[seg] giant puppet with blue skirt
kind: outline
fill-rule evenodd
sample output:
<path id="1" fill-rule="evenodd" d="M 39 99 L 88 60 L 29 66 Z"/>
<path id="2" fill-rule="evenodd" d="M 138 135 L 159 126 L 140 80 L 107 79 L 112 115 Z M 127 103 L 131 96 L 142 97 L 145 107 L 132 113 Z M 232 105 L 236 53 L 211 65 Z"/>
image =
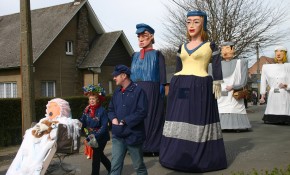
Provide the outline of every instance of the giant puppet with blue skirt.
<path id="1" fill-rule="evenodd" d="M 136 25 L 136 32 L 138 39 L 140 49 L 141 48 L 140 52 L 135 52 L 132 57 L 131 70 L 131 79 L 146 92 L 147 97 L 149 106 L 147 118 L 145 120 L 145 125 L 146 139 L 143 145 L 143 149 L 144 155 L 158 155 L 164 121 L 164 101 L 166 78 L 166 71 L 165 60 L 163 55 L 160 51 L 153 49 L 154 40 L 154 36 L 155 30 L 147 24 L 141 23 Z"/>
<path id="2" fill-rule="evenodd" d="M 207 28 L 206 29 L 207 20 L 207 16 L 205 12 L 201 11 L 188 11 L 186 22 L 188 42 L 181 45 L 177 53 L 177 70 L 170 82 L 165 121 L 160 148 L 159 160 L 162 166 L 176 170 L 188 172 L 205 172 L 223 169 L 227 167 L 227 163 L 223 138 L 219 117 L 217 100 L 221 94 L 221 84 L 223 80 L 221 65 L 221 59 L 219 50 L 215 43 L 208 41 Z M 213 76 L 208 75 L 208 66 L 211 61 Z"/>

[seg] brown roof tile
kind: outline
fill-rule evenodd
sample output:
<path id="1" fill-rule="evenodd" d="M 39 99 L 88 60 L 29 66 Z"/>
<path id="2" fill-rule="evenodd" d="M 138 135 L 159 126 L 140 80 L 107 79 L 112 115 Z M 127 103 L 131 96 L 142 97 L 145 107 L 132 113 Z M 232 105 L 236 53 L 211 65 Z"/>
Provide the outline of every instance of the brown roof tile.
<path id="1" fill-rule="evenodd" d="M 108 55 L 112 48 L 123 33 L 122 31 L 114 31 L 116 32 L 105 33 L 101 35 L 98 36 L 90 49 L 90 51 L 83 62 L 81 64 L 79 67 L 80 68 L 95 67 L 101 67 L 102 64 Z"/>
<path id="2" fill-rule="evenodd" d="M 265 56 L 261 56 L 259 60 L 259 73 L 261 73 L 262 67 L 265 64 L 272 64 L 274 63 L 274 59 L 272 58 L 267 57 Z M 255 62 L 248 70 L 249 75 L 251 76 L 253 74 L 257 74 L 258 68 L 258 62 Z"/>
<path id="3" fill-rule="evenodd" d="M 83 5 L 87 2 L 87 0 L 83 0 L 80 5 L 73 5 L 73 2 L 65 4 L 44 8 L 31 11 L 32 40 L 33 58 L 34 62 L 36 60 L 57 36 Z M 20 14 L 18 13 L 16 14 L 8 15 L 0 17 L 0 37 L 1 35 L 0 44 L 0 68 L 12 68 L 20 66 Z"/>

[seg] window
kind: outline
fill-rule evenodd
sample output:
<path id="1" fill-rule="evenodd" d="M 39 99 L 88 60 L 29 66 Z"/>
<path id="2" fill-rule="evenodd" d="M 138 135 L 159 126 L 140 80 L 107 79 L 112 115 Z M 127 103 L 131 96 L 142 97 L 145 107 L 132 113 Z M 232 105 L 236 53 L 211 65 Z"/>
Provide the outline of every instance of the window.
<path id="1" fill-rule="evenodd" d="M 66 41 L 66 55 L 73 55 L 73 42 L 71 41 Z"/>
<path id="2" fill-rule="evenodd" d="M 16 82 L 4 82 L 6 83 L 0 82 L 0 98 L 16 98 L 17 96 L 17 86 Z"/>
<path id="3" fill-rule="evenodd" d="M 53 81 L 44 81 L 42 82 L 41 83 L 41 96 L 46 97 L 55 97 L 55 82 Z"/>

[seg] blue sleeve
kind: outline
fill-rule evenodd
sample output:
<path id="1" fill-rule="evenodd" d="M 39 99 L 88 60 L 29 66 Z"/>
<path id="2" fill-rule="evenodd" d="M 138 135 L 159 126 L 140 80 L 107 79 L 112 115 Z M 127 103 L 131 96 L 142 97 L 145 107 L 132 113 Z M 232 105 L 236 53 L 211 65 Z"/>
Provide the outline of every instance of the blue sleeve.
<path id="1" fill-rule="evenodd" d="M 160 84 L 166 85 L 165 84 L 167 83 L 166 76 L 166 67 L 164 55 L 159 51 L 158 51 L 159 67 L 160 80 Z"/>
<path id="2" fill-rule="evenodd" d="M 180 44 L 179 49 L 177 52 L 176 61 L 176 68 L 175 72 L 178 72 L 182 70 L 182 62 L 180 56 L 182 44 L 181 46 Z"/>
<path id="3" fill-rule="evenodd" d="M 105 110 L 103 109 L 101 113 L 100 120 L 101 118 L 101 126 L 98 131 L 94 131 L 93 133 L 98 141 L 108 130 L 108 116 Z"/>
<path id="4" fill-rule="evenodd" d="M 108 106 L 108 117 L 111 122 L 115 117 L 116 119 L 115 107 L 114 102 L 116 91 L 115 91 L 112 96 L 111 100 Z"/>
<path id="5" fill-rule="evenodd" d="M 79 119 L 82 124 L 82 128 L 86 128 L 87 127 L 86 116 L 85 112 L 83 112 L 83 113 L 80 119 Z"/>
<path id="6" fill-rule="evenodd" d="M 212 74 L 214 82 L 216 80 L 223 80 L 222 70 L 221 63 L 221 58 L 219 49 L 215 43 L 211 42 L 210 46 L 212 51 Z"/>
<path id="7" fill-rule="evenodd" d="M 144 121 L 144 120 L 147 116 L 148 108 L 148 104 L 147 97 L 145 93 L 141 88 L 137 97 L 138 98 L 136 106 L 136 108 L 135 112 L 125 117 L 125 121 L 129 128 L 132 128 L 137 125 Z"/>

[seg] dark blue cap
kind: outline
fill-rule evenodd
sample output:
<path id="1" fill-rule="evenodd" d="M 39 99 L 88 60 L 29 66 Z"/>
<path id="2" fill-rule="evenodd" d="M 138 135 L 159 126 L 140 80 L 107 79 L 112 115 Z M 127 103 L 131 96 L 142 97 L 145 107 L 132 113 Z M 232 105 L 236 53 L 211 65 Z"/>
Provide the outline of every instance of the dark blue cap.
<path id="1" fill-rule="evenodd" d="M 147 31 L 152 34 L 156 33 L 155 32 L 155 30 L 153 28 L 146 24 L 142 23 L 138 24 L 136 26 L 137 31 L 136 29 L 136 34 L 139 34 L 144 32 Z"/>
<path id="2" fill-rule="evenodd" d="M 187 13 L 187 17 L 192 16 L 202 16 L 204 19 L 204 24 L 203 22 L 204 25 L 203 26 L 205 31 L 207 31 L 207 14 L 205 12 L 201 11 L 197 10 L 199 11 L 190 11 Z"/>
<path id="3" fill-rule="evenodd" d="M 126 66 L 124 65 L 116 65 L 113 73 L 112 74 L 114 77 L 120 75 L 122 73 L 126 73 L 124 74 L 130 75 L 131 73 L 130 69 Z"/>

